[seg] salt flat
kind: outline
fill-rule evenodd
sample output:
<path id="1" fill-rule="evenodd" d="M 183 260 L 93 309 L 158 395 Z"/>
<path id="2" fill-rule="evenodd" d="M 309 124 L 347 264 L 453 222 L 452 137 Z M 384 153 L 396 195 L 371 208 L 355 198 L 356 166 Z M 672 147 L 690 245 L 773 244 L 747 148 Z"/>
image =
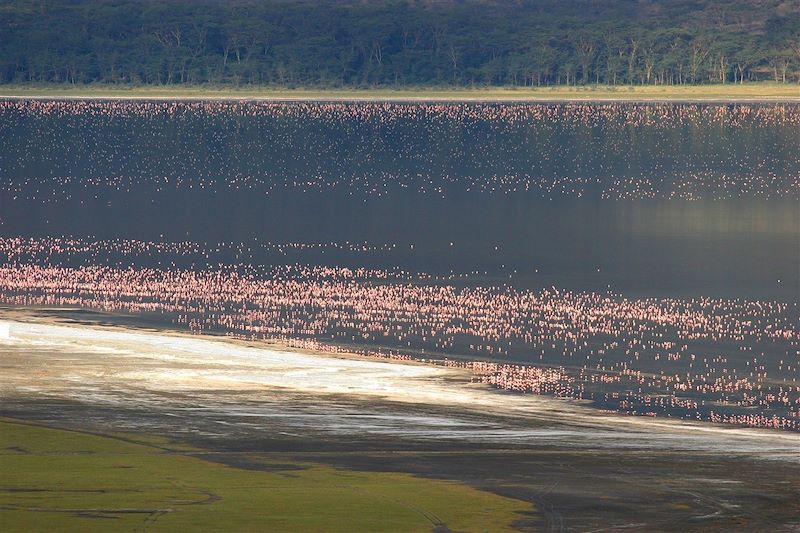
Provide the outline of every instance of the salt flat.
<path id="1" fill-rule="evenodd" d="M 162 411 L 194 409 L 197 415 L 213 419 L 220 425 L 280 427 L 282 432 L 348 436 L 391 437 L 401 439 L 492 443 L 519 446 L 554 446 L 582 448 L 688 450 L 709 453 L 745 453 L 753 457 L 799 462 L 800 435 L 607 414 L 576 402 L 529 395 L 503 393 L 471 382 L 467 371 L 428 365 L 356 357 L 341 357 L 255 346 L 214 338 L 130 330 L 35 322 L 5 321 L 10 335 L 0 340 L 0 360 L 4 368 L 0 381 L 0 395 L 4 398 L 58 398 L 111 406 L 135 406 Z"/>

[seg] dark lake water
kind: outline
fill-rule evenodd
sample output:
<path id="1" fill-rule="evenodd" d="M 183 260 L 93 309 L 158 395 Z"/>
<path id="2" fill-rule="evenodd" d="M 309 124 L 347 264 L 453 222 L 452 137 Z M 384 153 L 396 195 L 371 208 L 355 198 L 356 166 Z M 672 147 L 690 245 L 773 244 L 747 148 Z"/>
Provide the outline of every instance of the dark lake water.
<path id="1" fill-rule="evenodd" d="M 10 100 L 0 102 L 0 304 L 94 308 L 115 313 L 108 319 L 275 341 L 306 349 L 437 359 L 439 363 L 465 365 L 478 381 L 498 388 L 587 400 L 600 407 L 631 413 L 800 431 L 800 105 L 545 104 Z"/>
<path id="2" fill-rule="evenodd" d="M 364 242 L 382 249 L 371 252 L 303 250 L 276 257 L 257 253 L 247 260 L 266 264 L 288 262 L 380 268 L 396 267 L 439 275 L 453 273 L 476 283 L 511 282 L 519 286 L 621 291 L 627 295 L 690 296 L 705 295 L 796 300 L 800 289 L 800 107 L 795 105 L 537 104 L 269 103 L 221 102 L 3 102 L 0 110 L 0 234 L 139 239 L 151 241 L 345 243 Z"/>

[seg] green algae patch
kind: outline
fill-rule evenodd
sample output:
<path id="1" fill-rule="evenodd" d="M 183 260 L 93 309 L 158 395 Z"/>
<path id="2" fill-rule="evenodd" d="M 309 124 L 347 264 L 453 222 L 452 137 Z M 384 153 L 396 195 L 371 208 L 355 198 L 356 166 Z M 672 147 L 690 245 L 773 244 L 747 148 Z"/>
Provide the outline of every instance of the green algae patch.
<path id="1" fill-rule="evenodd" d="M 317 464 L 261 459 L 262 468 L 242 469 L 188 455 L 186 451 L 160 442 L 158 446 L 93 434 L 48 428 L 5 419 L 0 421 L 0 523 L 4 532 L 59 531 L 393 531 L 503 531 L 532 511 L 528 503 L 503 497 L 454 482 L 426 479 L 404 474 L 343 470 Z"/>

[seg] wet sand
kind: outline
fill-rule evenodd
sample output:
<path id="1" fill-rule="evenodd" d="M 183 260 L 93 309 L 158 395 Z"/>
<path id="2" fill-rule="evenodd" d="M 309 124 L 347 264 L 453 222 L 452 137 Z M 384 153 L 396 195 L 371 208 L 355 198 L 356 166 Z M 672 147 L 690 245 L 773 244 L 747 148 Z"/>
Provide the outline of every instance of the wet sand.
<path id="1" fill-rule="evenodd" d="M 5 310 L 0 318 L 9 327 L 8 338 L 0 338 L 0 415 L 39 421 L 54 426 L 102 432 L 121 431 L 161 435 L 187 441 L 206 450 L 202 456 L 240 467 L 259 468 L 247 455 L 265 453 L 369 470 L 409 472 L 423 476 L 464 481 L 486 490 L 534 502 L 541 514 L 517 525 L 522 529 L 545 530 L 732 530 L 792 531 L 800 525 L 800 435 L 637 418 L 599 412 L 577 402 L 497 392 L 469 382 L 469 376 L 460 370 L 355 357 L 333 357 L 211 338 L 99 325 L 109 317 L 85 312 L 79 324 L 56 313 Z"/>

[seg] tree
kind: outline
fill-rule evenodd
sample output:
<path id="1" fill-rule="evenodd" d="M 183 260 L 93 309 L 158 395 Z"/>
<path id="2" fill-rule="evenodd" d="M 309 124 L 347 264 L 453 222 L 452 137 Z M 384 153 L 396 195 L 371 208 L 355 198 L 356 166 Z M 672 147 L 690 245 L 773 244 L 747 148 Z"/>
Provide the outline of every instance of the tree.
<path id="1" fill-rule="evenodd" d="M 580 35 L 577 39 L 575 45 L 575 49 L 577 53 L 579 63 L 581 67 L 582 83 L 585 84 L 589 83 L 590 79 L 590 69 L 594 61 L 595 55 L 595 44 L 590 36 Z"/>
<path id="2" fill-rule="evenodd" d="M 702 36 L 697 36 L 691 41 L 689 52 L 689 68 L 690 82 L 694 84 L 699 81 L 699 74 L 704 65 L 705 62 L 710 53 L 710 46 L 706 37 Z"/>
<path id="3" fill-rule="evenodd" d="M 16 81 L 72 83 L 190 83 L 347 85 L 459 85 L 470 83 L 527 85 L 591 83 L 720 83 L 750 79 L 800 80 L 800 10 L 784 0 L 759 0 L 759 9 L 753 9 L 753 0 L 711 0 L 679 2 L 632 2 L 628 0 L 603 0 L 601 9 L 587 9 L 586 0 L 564 0 L 544 6 L 541 2 L 419 2 L 410 0 L 313 2 L 309 0 L 276 1 L 244 0 L 223 3 L 216 0 L 79 0 L 0 0 L 0 84 Z"/>

